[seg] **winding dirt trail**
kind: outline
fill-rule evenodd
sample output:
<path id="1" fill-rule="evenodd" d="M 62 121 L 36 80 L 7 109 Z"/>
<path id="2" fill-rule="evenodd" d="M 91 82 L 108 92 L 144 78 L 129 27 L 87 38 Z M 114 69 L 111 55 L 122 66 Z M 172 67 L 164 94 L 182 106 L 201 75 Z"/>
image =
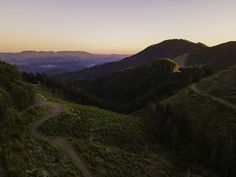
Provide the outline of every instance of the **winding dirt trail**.
<path id="1" fill-rule="evenodd" d="M 196 84 L 192 84 L 194 85 L 191 85 L 191 89 L 195 92 L 200 95 L 204 95 L 203 96 L 211 98 L 211 99 L 224 105 L 231 108 L 236 112 L 236 105 L 224 99 L 210 95 L 200 90 L 196 87 Z"/>
<path id="2" fill-rule="evenodd" d="M 17 114 L 21 115 L 28 111 L 29 110 L 35 107 L 40 106 L 45 106 L 46 103 L 41 96 L 36 95 L 36 97 L 33 105 L 30 106 L 26 108 Z M 0 122 L 0 129 L 3 128 L 7 121 L 7 120 Z"/>
<path id="3" fill-rule="evenodd" d="M 70 158 L 73 163 L 80 171 L 84 177 L 93 177 L 89 170 L 86 167 L 82 161 L 78 154 L 74 149 L 72 145 L 63 139 L 61 138 L 57 138 L 47 137 L 43 135 L 38 131 L 38 127 L 46 120 L 57 116 L 64 111 L 64 107 L 62 104 L 49 102 L 44 101 L 42 98 L 37 98 L 40 99 L 40 106 L 48 105 L 51 109 L 51 112 L 45 117 L 37 121 L 32 125 L 31 130 L 32 135 L 35 139 L 44 141 L 57 146 L 61 148 Z"/>

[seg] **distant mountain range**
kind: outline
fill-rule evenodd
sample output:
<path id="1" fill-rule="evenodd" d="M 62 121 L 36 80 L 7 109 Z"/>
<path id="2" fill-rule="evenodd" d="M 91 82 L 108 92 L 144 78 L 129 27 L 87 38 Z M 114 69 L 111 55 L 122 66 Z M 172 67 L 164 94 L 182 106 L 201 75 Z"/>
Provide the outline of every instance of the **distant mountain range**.
<path id="1" fill-rule="evenodd" d="M 123 58 L 127 57 L 127 55 L 112 54 L 110 55 L 94 54 L 82 51 L 60 51 L 56 52 L 52 51 L 23 51 L 18 53 L 0 53 L 0 60 L 7 62 L 11 64 L 15 64 L 19 70 L 29 72 L 45 72 L 49 74 L 57 74 L 61 73 L 66 72 L 78 71 L 85 68 L 91 67 L 95 65 L 113 61 L 117 61 Z"/>
<path id="2" fill-rule="evenodd" d="M 167 40 L 157 44 L 148 47 L 142 51 L 134 55 L 115 62 L 111 62 L 81 70 L 81 71 L 66 74 L 62 76 L 65 80 L 69 80 L 73 81 L 78 80 L 83 80 L 100 78 L 115 72 L 124 70 L 136 67 L 142 65 L 148 65 L 152 63 L 156 60 L 164 58 L 169 58 L 177 62 L 181 67 L 185 67 L 187 65 L 192 65 L 201 64 L 208 65 L 213 71 L 217 71 L 228 67 L 235 63 L 236 63 L 236 42 L 230 42 L 213 47 L 209 47 L 201 43 L 194 43 L 186 40 L 178 39 L 174 39 L 172 40 Z"/>

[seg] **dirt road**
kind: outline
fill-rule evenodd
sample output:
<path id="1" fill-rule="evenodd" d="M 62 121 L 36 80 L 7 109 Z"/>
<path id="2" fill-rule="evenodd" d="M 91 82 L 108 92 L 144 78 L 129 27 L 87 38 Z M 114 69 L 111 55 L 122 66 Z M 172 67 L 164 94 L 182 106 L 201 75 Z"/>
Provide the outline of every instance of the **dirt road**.
<path id="1" fill-rule="evenodd" d="M 236 105 L 224 99 L 210 95 L 204 92 L 196 87 L 196 84 L 192 84 L 194 85 L 191 85 L 192 90 L 198 94 L 201 95 L 208 97 L 217 102 L 219 102 L 219 103 L 231 108 L 236 112 Z"/>
<path id="2" fill-rule="evenodd" d="M 57 116 L 64 111 L 64 107 L 62 104 L 56 103 L 47 102 L 45 101 L 41 98 L 39 98 L 41 103 L 40 106 L 48 105 L 51 109 L 51 112 L 45 117 L 32 124 L 31 131 L 32 135 L 35 139 L 44 141 L 57 146 L 61 148 L 70 158 L 73 163 L 80 171 L 84 177 L 92 177 L 92 175 L 88 169 L 87 169 L 77 152 L 76 152 L 71 144 L 65 140 L 61 138 L 57 138 L 47 137 L 43 135 L 38 131 L 38 127 L 46 120 Z"/>

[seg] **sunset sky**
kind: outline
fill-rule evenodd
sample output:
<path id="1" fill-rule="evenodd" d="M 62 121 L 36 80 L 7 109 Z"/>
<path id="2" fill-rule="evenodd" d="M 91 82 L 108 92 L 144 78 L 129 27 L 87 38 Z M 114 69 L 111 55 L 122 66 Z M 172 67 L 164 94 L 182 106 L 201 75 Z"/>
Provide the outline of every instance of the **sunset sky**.
<path id="1" fill-rule="evenodd" d="M 115 53 L 132 54 L 150 45 L 166 39 L 177 38 L 187 39 L 196 42 L 202 42 L 210 46 L 229 41 L 236 40 L 236 0 L 0 0 L 0 52 L 10 51 L 33 50 L 80 50 L 98 53 Z"/>

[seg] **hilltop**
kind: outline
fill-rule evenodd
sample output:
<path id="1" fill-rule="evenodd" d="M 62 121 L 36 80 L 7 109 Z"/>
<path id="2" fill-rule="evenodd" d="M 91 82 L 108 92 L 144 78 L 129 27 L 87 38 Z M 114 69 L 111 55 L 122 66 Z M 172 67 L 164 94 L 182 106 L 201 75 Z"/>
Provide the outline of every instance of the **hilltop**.
<path id="1" fill-rule="evenodd" d="M 230 42 L 207 48 L 199 49 L 201 50 L 192 51 L 187 58 L 185 62 L 185 65 L 191 65 L 202 64 L 210 66 L 213 71 L 216 72 L 227 68 L 232 65 L 236 63 L 236 42 L 234 41 Z"/>
<path id="2" fill-rule="evenodd" d="M 207 47 L 204 44 L 196 43 L 180 39 L 174 39 L 172 40 L 167 40 L 157 44 L 148 47 L 142 51 L 136 54 L 119 61 L 115 62 L 111 62 L 89 68 L 78 72 L 65 74 L 61 76 L 62 78 L 66 80 L 70 80 L 93 79 L 102 77 L 110 74 L 115 72 L 131 68 L 143 65 L 147 65 L 152 63 L 156 60 L 163 58 L 174 58 L 198 49 L 205 48 Z"/>

